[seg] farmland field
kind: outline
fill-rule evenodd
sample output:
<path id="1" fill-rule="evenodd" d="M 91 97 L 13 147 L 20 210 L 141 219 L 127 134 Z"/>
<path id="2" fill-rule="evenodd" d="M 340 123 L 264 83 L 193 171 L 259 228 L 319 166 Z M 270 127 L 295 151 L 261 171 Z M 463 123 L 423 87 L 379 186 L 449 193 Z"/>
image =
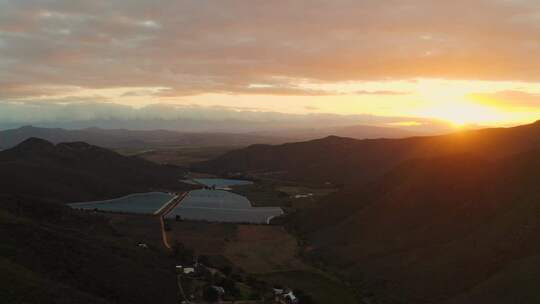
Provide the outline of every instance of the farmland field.
<path id="1" fill-rule="evenodd" d="M 214 186 L 217 188 L 222 188 L 234 186 L 238 186 L 251 185 L 253 184 L 253 182 L 244 180 L 229 179 L 215 178 L 195 178 L 194 181 L 205 186 L 210 187 Z"/>
<path id="2" fill-rule="evenodd" d="M 169 233 L 171 243 L 182 243 L 187 247 L 194 250 L 198 254 L 210 256 L 222 255 L 226 245 L 234 236 L 236 233 L 236 227 L 234 224 L 224 223 L 211 223 L 191 221 L 170 221 L 171 229 Z"/>
<path id="3" fill-rule="evenodd" d="M 146 214 L 153 214 L 169 201 L 175 197 L 173 194 L 161 192 L 149 192 L 147 193 L 137 193 L 114 199 L 98 201 L 84 202 L 68 204 L 69 206 L 76 209 L 105 211 L 112 212 Z"/>
<path id="4" fill-rule="evenodd" d="M 238 225 L 236 234 L 227 245 L 225 251 L 225 255 L 228 259 L 248 273 L 265 273 L 289 270 L 304 270 L 309 269 L 307 265 L 303 263 L 298 255 L 299 249 L 296 239 L 281 226 L 255 225 Z"/>

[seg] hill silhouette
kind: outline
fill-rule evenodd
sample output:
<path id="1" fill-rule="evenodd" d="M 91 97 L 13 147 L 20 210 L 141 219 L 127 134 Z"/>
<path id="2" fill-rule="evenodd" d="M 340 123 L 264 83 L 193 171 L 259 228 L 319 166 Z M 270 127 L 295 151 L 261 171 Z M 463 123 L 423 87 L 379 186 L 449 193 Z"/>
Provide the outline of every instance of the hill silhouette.
<path id="1" fill-rule="evenodd" d="M 46 128 L 30 126 L 24 126 L 19 128 L 0 131 L 0 148 L 6 149 L 11 148 L 30 138 L 34 137 L 41 138 L 56 144 L 64 142 L 85 142 L 90 144 L 108 148 L 119 149 L 149 149 L 173 147 L 223 146 L 245 146 L 258 143 L 283 143 L 285 140 L 269 135 L 222 133 L 216 132 L 196 133 L 182 132 L 166 130 L 137 130 L 90 128 L 70 130 L 59 128 Z"/>
<path id="2" fill-rule="evenodd" d="M 61 203 L 114 197 L 130 193 L 161 189 L 187 189 L 192 187 L 178 182 L 185 172 L 182 168 L 158 165 L 135 157 L 126 157 L 105 149 L 81 142 L 54 144 L 42 139 L 30 138 L 13 148 L 0 152 L 0 236 L 2 240 L 0 260 L 1 280 L 0 298 L 7 303 L 170 303 L 177 302 L 176 293 L 175 261 L 159 248 L 140 249 L 137 245 L 140 240 L 119 232 L 103 215 L 74 210 Z M 155 221 L 155 233 L 159 234 L 159 222 Z"/>
<path id="3" fill-rule="evenodd" d="M 307 211 L 296 218 L 299 228 L 308 239 L 311 247 L 310 256 L 344 275 L 362 289 L 372 292 L 377 300 L 386 303 L 476 303 L 480 302 L 501 303 L 532 303 L 538 300 L 536 285 L 540 280 L 540 268 L 536 263 L 540 257 L 540 225 L 538 221 L 540 213 L 540 151 L 536 150 L 496 160 L 487 160 L 473 155 L 457 155 L 428 159 L 417 159 L 406 162 L 392 170 L 377 182 L 354 188 L 348 188 L 326 199 L 326 203 Z"/>
<path id="4" fill-rule="evenodd" d="M 272 174 L 276 177 L 293 180 L 315 182 L 332 182 L 336 184 L 365 182 L 375 180 L 403 161 L 412 159 L 464 153 L 477 154 L 490 159 L 495 159 L 537 148 L 540 148 L 540 121 L 532 124 L 510 128 L 498 128 L 466 131 L 440 136 L 416 137 L 401 139 L 380 139 L 360 140 L 331 136 L 317 140 L 279 145 L 255 145 L 227 153 L 222 156 L 212 160 L 195 164 L 193 170 L 222 174 L 235 172 Z"/>
<path id="5" fill-rule="evenodd" d="M 136 157 L 126 157 L 106 149 L 80 142 L 53 144 L 42 139 L 30 138 L 13 148 L 0 152 L 0 193 L 7 194 L 21 194 L 50 199 L 55 199 L 62 202 L 71 202 L 92 199 L 112 197 L 131 193 L 168 188 L 175 189 L 186 189 L 187 185 L 178 182 L 185 172 L 182 168 L 158 165 Z"/>

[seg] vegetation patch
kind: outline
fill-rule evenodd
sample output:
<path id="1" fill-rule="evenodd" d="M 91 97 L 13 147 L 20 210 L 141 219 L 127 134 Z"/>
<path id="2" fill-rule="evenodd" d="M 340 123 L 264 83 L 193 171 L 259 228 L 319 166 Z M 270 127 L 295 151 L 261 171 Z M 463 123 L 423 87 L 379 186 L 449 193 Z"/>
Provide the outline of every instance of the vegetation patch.
<path id="1" fill-rule="evenodd" d="M 265 273 L 277 271 L 307 269 L 307 266 L 302 262 L 298 256 L 299 248 L 296 239 L 291 235 L 287 233 L 283 227 L 279 226 L 255 225 L 239 225 L 234 239 L 226 245 L 225 256 L 236 265 L 249 273 Z"/>

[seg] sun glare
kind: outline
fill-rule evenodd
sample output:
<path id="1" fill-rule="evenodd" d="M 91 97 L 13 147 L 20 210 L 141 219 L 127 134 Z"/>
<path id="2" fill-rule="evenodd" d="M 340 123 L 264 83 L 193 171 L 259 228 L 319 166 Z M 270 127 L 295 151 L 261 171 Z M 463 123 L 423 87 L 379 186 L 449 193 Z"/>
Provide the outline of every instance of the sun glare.
<path id="1" fill-rule="evenodd" d="M 457 128 L 461 128 L 467 125 L 496 123 L 502 120 L 501 113 L 495 109 L 470 103 L 462 102 L 456 102 L 452 104 L 440 104 L 424 110 L 419 113 L 421 115 L 440 119 L 448 122 L 453 126 Z"/>
<path id="2" fill-rule="evenodd" d="M 501 121 L 505 118 L 502 112 L 497 108 L 479 104 L 472 101 L 467 97 L 472 92 L 471 87 L 464 83 L 454 83 L 451 85 L 436 81 L 422 81 L 418 87 L 418 95 L 425 102 L 425 107 L 419 110 L 416 114 L 426 117 L 437 118 L 449 122 L 454 128 L 462 128 L 467 125 L 493 124 Z"/>

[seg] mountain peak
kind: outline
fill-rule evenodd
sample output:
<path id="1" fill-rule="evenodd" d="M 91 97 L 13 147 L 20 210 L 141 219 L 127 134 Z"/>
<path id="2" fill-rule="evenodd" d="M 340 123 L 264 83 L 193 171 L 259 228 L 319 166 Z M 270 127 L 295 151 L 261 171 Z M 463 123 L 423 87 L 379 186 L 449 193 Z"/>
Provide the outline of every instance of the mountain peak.
<path id="1" fill-rule="evenodd" d="M 330 140 L 341 140 L 345 138 L 340 136 L 334 135 L 330 135 L 328 136 L 327 136 L 323 139 Z"/>
<path id="2" fill-rule="evenodd" d="M 330 135 L 328 136 L 314 141 L 326 142 L 333 143 L 337 143 L 353 141 L 357 141 L 357 139 L 353 139 L 351 138 L 333 135 Z"/>
<path id="3" fill-rule="evenodd" d="M 22 142 L 13 149 L 22 150 L 33 150 L 40 149 L 38 150 L 49 149 L 47 150 L 54 148 L 55 146 L 54 144 L 46 140 L 39 138 L 34 137 L 30 137 Z"/>

